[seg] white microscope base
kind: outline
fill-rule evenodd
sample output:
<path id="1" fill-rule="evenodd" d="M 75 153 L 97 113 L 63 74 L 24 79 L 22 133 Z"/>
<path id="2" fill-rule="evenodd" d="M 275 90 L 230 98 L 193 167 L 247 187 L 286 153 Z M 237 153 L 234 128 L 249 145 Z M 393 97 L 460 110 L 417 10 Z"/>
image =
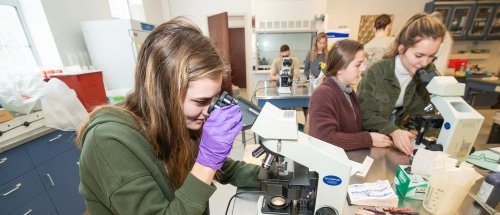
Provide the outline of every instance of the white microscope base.
<path id="1" fill-rule="evenodd" d="M 262 210 L 262 206 L 264 199 L 264 195 L 261 195 L 258 200 L 256 205 L 257 207 L 257 215 L 264 215 L 261 210 Z"/>
<path id="2" fill-rule="evenodd" d="M 281 94 L 291 94 L 291 90 L 290 87 L 279 87 L 278 89 L 278 93 Z"/>

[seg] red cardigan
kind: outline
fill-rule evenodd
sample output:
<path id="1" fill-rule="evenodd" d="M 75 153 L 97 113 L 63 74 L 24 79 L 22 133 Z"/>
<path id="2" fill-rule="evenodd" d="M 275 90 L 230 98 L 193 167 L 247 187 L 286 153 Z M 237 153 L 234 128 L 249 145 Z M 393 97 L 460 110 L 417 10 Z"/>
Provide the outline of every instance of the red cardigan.
<path id="1" fill-rule="evenodd" d="M 352 150 L 364 148 L 370 148 L 372 145 L 372 140 L 369 132 L 361 130 L 361 109 L 356 95 L 354 91 L 349 94 L 353 107 L 352 109 L 344 93 L 335 81 L 331 78 L 327 77 L 315 90 L 311 97 L 309 107 L 309 135 L 347 150 Z"/>

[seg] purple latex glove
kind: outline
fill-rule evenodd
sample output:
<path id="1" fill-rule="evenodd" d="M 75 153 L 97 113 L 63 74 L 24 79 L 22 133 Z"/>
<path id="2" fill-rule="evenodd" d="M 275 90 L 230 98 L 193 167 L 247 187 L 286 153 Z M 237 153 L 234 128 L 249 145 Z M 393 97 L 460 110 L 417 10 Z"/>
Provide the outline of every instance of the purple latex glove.
<path id="1" fill-rule="evenodd" d="M 215 170 L 219 170 L 223 164 L 224 160 L 228 157 L 235 138 L 242 129 L 242 114 L 239 107 L 235 105 L 229 105 L 213 110 L 203 126 L 202 136 L 196 161 L 204 166 L 209 167 Z"/>

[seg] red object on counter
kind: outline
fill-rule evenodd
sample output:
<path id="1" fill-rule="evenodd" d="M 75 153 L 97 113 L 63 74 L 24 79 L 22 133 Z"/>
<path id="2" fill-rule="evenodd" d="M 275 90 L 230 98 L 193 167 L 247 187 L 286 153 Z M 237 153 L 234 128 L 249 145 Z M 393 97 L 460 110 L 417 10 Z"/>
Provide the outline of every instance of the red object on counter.
<path id="1" fill-rule="evenodd" d="M 468 64 L 468 60 L 466 59 L 450 59 L 448 64 L 448 68 L 454 68 L 456 72 L 457 71 L 461 69 L 459 68 L 463 65 L 467 66 L 466 65 Z"/>
<path id="2" fill-rule="evenodd" d="M 50 78 L 57 78 L 64 82 L 69 88 L 74 89 L 76 93 L 78 98 L 89 113 L 92 111 L 94 107 L 107 103 L 103 79 L 102 71 L 87 71 L 82 73 L 74 74 L 67 74 L 63 73 L 57 74 L 52 74 Z"/>

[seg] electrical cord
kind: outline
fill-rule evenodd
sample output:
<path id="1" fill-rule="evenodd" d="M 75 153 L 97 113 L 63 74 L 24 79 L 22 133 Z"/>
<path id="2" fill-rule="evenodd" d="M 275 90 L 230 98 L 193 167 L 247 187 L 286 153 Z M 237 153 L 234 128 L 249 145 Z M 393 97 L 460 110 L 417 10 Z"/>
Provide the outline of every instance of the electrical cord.
<path id="1" fill-rule="evenodd" d="M 225 215 L 229 214 L 228 213 L 229 208 L 231 204 L 231 201 L 236 197 L 241 194 L 256 193 L 264 193 L 264 191 L 243 191 L 241 192 L 235 193 L 229 200 L 226 208 Z"/>

